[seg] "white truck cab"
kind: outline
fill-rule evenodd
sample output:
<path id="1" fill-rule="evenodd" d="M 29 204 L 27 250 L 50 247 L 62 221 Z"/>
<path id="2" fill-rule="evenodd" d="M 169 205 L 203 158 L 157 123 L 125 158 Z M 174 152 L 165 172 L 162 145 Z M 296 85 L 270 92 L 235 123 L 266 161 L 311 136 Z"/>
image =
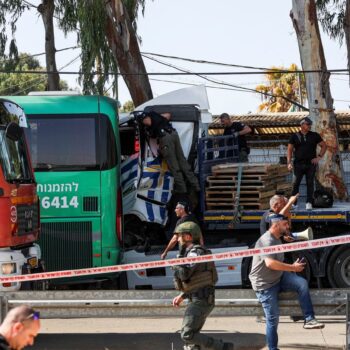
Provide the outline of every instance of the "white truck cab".
<path id="1" fill-rule="evenodd" d="M 168 241 L 165 234 L 169 211 L 167 206 L 172 196 L 173 177 L 168 168 L 166 162 L 159 157 L 157 139 L 147 139 L 140 129 L 135 118 L 131 115 L 120 118 L 120 130 L 122 149 L 121 179 L 123 194 L 124 228 L 124 241 L 125 247 L 123 263 L 132 263 L 158 260 Z M 196 86 L 179 90 L 160 96 L 137 107 L 133 113 L 152 111 L 159 113 L 171 112 L 171 124 L 177 130 L 185 156 L 195 173 L 197 169 L 197 148 L 199 138 L 207 136 L 208 126 L 212 121 L 206 90 L 204 86 Z M 128 287 L 132 289 L 137 288 L 169 289 L 173 287 L 171 268 L 160 268 L 127 272 Z M 217 265 L 219 276 L 218 287 L 241 285 L 241 258 L 227 261 L 220 261 Z M 223 245 L 217 244 L 213 247 L 209 247 L 213 253 L 217 253 L 248 248 L 244 245 L 227 244 Z M 170 251 L 167 258 L 176 258 L 177 251 Z"/>

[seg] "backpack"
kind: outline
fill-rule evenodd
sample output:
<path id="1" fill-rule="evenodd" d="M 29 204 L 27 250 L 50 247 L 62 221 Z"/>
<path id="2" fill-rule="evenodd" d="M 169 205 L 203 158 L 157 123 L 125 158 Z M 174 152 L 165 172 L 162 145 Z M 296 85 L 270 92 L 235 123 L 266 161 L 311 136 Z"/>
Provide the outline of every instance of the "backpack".
<path id="1" fill-rule="evenodd" d="M 318 208 L 331 208 L 333 205 L 334 200 L 332 194 L 323 190 L 316 190 L 314 193 L 314 200 L 313 207 Z"/>

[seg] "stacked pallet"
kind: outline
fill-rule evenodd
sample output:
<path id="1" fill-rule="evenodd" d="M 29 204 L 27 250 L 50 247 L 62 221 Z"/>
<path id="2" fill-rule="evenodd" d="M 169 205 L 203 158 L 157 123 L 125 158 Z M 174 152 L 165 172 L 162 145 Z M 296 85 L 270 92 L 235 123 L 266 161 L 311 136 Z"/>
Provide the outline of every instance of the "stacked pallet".
<path id="1" fill-rule="evenodd" d="M 234 209 L 236 192 L 237 190 L 239 166 L 242 166 L 242 172 L 239 203 L 245 210 L 254 210 L 269 209 L 269 199 L 278 191 L 282 191 L 288 196 L 291 191 L 291 183 L 286 182 L 286 177 L 289 173 L 286 165 L 272 164 L 259 164 L 237 163 L 217 165 L 212 168 L 212 175 L 207 177 L 206 198 L 206 205 L 208 210 L 227 210 Z"/>

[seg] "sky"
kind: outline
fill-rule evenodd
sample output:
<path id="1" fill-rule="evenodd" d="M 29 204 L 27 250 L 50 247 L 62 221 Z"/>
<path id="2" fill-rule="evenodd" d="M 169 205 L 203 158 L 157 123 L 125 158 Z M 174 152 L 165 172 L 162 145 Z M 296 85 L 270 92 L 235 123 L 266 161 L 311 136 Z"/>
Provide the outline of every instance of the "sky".
<path id="1" fill-rule="evenodd" d="M 144 16 L 140 13 L 138 23 L 138 33 L 142 38 L 141 51 L 144 52 L 202 60 L 258 67 L 284 66 L 288 67 L 293 63 L 301 66 L 297 40 L 289 15 L 292 5 L 292 0 L 218 0 L 214 2 L 210 0 L 147 0 Z M 239 114 L 257 111 L 258 106 L 261 102 L 261 98 L 258 94 L 207 87 L 210 109 L 213 114 L 225 112 L 232 114 Z M 44 51 L 44 33 L 42 21 L 34 9 L 24 15 L 18 22 L 16 38 L 20 52 L 35 54 Z M 155 76 L 150 79 L 154 97 L 184 87 L 188 84 L 204 84 L 212 86 L 224 86 L 206 82 L 196 76 Z M 338 42 L 332 41 L 323 33 L 322 38 L 328 69 L 346 69 L 347 63 L 345 44 L 341 48 Z M 344 75 L 331 76 L 331 90 L 336 110 L 350 109 L 350 93 L 348 76 Z M 213 72 L 242 71 L 243 69 L 204 64 L 198 64 L 166 58 L 157 58 L 162 61 L 193 72 Z M 210 77 L 220 81 L 251 88 L 265 81 L 263 75 L 219 75 Z M 80 66 L 79 49 L 57 52 L 57 64 L 59 68 L 74 60 L 65 70 L 78 71 Z M 76 45 L 76 34 L 71 34 L 66 37 L 56 26 L 56 50 Z M 177 72 L 175 70 L 145 58 L 143 58 L 148 72 Z M 131 98 L 121 77 L 118 82 L 119 98 L 121 105 Z M 79 87 L 76 76 L 60 75 L 72 88 Z M 45 67 L 45 59 L 42 55 L 39 60 Z M 39 4 L 40 0 L 32 0 L 32 4 Z"/>

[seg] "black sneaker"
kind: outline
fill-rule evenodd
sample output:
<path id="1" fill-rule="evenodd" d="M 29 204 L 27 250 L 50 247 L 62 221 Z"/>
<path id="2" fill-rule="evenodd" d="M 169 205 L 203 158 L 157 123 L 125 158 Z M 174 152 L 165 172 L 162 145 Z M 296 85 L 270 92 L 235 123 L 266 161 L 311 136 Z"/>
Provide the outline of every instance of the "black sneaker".
<path id="1" fill-rule="evenodd" d="M 234 350 L 234 344 L 232 343 L 226 343 L 226 341 L 223 345 L 223 350 Z"/>
<path id="2" fill-rule="evenodd" d="M 319 322 L 315 319 L 312 319 L 308 321 L 304 323 L 304 324 L 303 328 L 306 329 L 322 329 L 326 326 L 324 324 Z"/>

